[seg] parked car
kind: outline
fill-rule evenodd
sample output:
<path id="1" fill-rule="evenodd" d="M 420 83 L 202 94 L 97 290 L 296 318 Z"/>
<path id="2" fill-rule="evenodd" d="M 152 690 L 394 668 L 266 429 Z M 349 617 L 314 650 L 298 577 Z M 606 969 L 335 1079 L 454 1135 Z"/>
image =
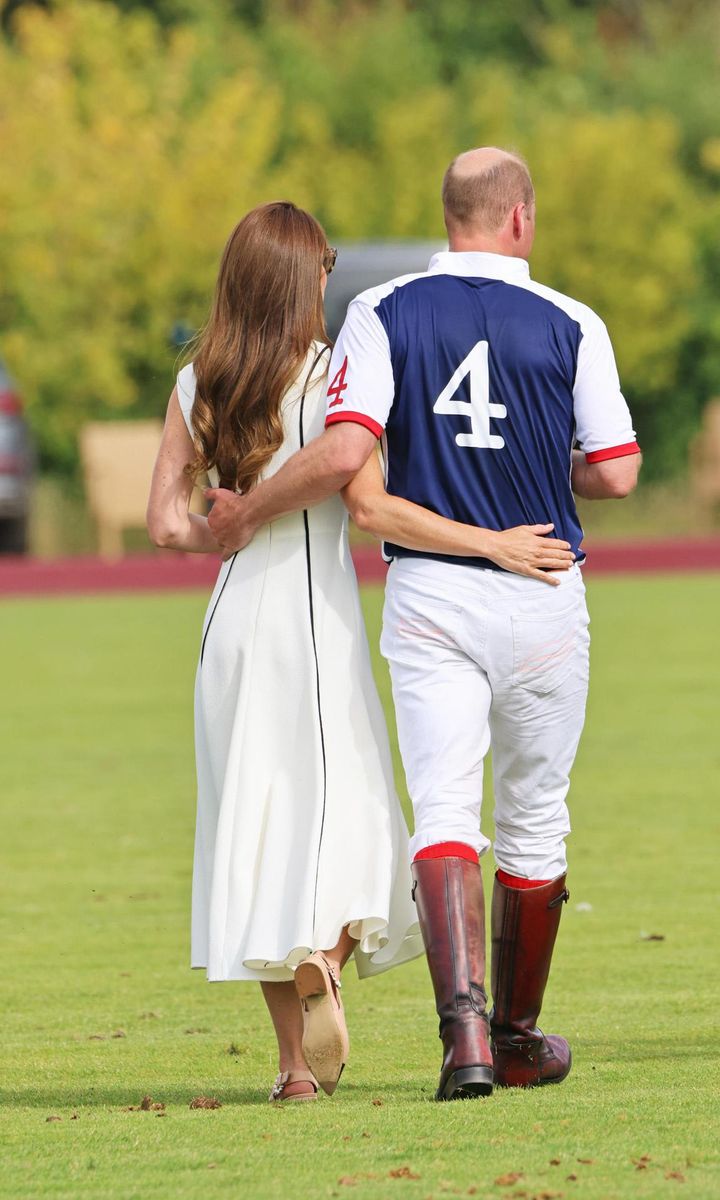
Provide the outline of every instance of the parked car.
<path id="1" fill-rule="evenodd" d="M 446 248 L 446 243 L 409 241 L 405 242 L 360 243 L 339 246 L 337 263 L 328 282 L 325 303 L 327 327 L 331 338 L 336 338 L 344 319 L 348 304 L 358 293 L 402 275 L 425 272 L 433 254 Z"/>
<path id="2" fill-rule="evenodd" d="M 30 499 L 35 467 L 35 455 L 29 430 L 23 414 L 21 400 L 13 381 L 0 361 L 0 553 L 21 554 L 27 552 Z"/>

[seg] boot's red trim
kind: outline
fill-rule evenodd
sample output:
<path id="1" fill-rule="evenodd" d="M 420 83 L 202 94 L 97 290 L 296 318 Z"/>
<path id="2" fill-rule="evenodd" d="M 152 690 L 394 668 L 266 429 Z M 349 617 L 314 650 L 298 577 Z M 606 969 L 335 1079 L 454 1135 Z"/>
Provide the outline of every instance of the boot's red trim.
<path id="1" fill-rule="evenodd" d="M 507 887 L 519 890 L 530 889 L 546 885 L 552 880 L 532 880 L 514 876 L 500 869 L 496 873 L 496 877 L 500 883 Z"/>
<path id="2" fill-rule="evenodd" d="M 478 853 L 470 846 L 461 842 L 448 841 L 434 844 L 424 848 L 416 854 L 413 861 L 419 861 L 449 857 L 456 857 L 478 864 L 479 860 Z"/>

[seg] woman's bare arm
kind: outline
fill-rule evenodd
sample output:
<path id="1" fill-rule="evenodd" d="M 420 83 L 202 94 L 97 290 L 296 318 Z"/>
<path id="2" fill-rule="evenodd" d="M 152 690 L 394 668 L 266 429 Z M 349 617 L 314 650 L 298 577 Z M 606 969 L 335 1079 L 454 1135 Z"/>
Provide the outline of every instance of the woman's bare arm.
<path id="1" fill-rule="evenodd" d="M 552 531 L 553 525 L 521 526 L 500 532 L 452 521 L 404 499 L 386 493 L 379 457 L 373 452 L 364 466 L 342 491 L 345 504 L 358 527 L 378 537 L 412 549 L 458 556 L 475 556 L 487 558 L 507 570 L 542 580 L 554 586 L 559 582 L 546 572 L 569 568 L 575 560 L 568 542 L 543 536 Z"/>
<path id="2" fill-rule="evenodd" d="M 185 467 L 195 458 L 195 450 L 181 411 L 176 390 L 174 388 L 169 400 L 162 440 L 154 467 L 147 513 L 147 527 L 151 539 L 156 546 L 192 552 L 220 552 L 220 548 L 210 531 L 206 517 L 188 511 L 194 484 Z"/>

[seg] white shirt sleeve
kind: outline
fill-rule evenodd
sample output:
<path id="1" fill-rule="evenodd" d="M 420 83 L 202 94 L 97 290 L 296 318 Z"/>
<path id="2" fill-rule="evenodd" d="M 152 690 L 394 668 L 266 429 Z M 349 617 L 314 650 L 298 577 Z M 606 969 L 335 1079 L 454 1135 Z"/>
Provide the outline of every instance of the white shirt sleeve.
<path id="1" fill-rule="evenodd" d="M 576 440 L 590 463 L 640 452 L 628 406 L 622 393 L 611 342 L 605 325 L 591 310 L 586 309 L 581 320 L 582 333 L 573 391 Z"/>
<path id="2" fill-rule="evenodd" d="M 352 302 L 334 348 L 330 364 L 326 421 L 326 426 L 343 421 L 349 421 L 363 425 L 380 437 L 386 425 L 394 397 L 394 382 L 389 343 L 385 329 L 370 304 L 359 298 Z"/>

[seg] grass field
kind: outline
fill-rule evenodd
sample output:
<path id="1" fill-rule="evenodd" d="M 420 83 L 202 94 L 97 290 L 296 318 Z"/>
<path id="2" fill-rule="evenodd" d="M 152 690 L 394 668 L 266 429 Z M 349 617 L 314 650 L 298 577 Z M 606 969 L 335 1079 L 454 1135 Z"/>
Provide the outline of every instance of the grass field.
<path id="1" fill-rule="evenodd" d="M 564 1086 L 529 1093 L 501 1092 L 484 1102 L 438 1105 L 431 1102 L 440 1057 L 430 987 L 423 961 L 360 985 L 347 971 L 346 1003 L 353 1042 L 352 1060 L 334 1098 L 277 1111 L 264 1102 L 275 1071 L 272 1034 L 255 985 L 213 985 L 188 970 L 188 914 L 194 795 L 191 690 L 204 596 L 6 601 L 0 605 L 2 772 L 2 1087 L 0 1196 L 29 1198 L 301 1197 L 418 1198 L 464 1195 L 521 1200 L 720 1197 L 717 1000 L 720 981 L 718 894 L 720 576 L 591 581 L 593 676 L 588 725 L 573 781 L 570 889 L 542 1023 L 572 1039 L 575 1067 Z M 378 590 L 365 593 L 371 643 L 376 643 L 380 606 Z M 216 1111 L 189 1108 L 199 1094 L 221 1101 Z M 165 1109 L 132 1111 L 147 1094 Z"/>

